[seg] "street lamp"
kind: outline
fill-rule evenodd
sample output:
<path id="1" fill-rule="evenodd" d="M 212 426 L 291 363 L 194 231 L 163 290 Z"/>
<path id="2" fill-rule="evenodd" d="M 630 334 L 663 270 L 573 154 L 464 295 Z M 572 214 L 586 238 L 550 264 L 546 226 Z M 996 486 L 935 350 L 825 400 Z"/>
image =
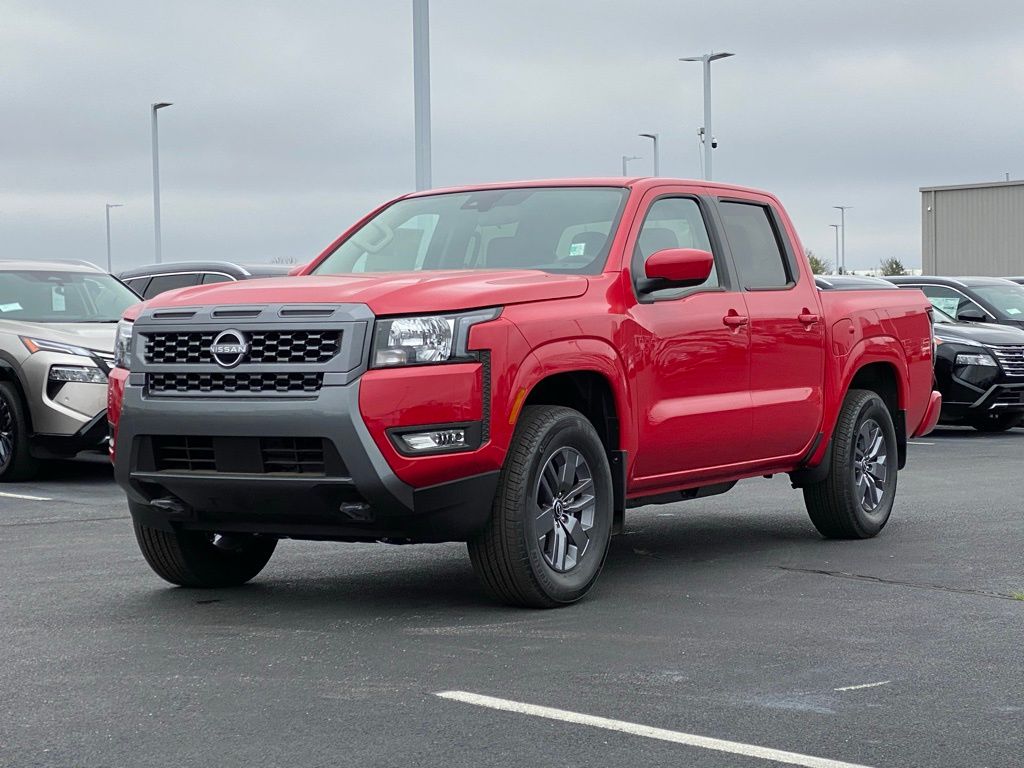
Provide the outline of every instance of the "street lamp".
<path id="1" fill-rule="evenodd" d="M 428 189 L 432 186 L 431 151 L 430 69 L 429 40 L 429 0 L 413 0 L 413 53 L 414 75 L 414 119 L 416 191 Z"/>
<path id="2" fill-rule="evenodd" d="M 653 143 L 653 175 L 656 177 L 660 176 L 659 136 L 657 133 L 642 133 L 638 136 L 651 139 Z"/>
<path id="3" fill-rule="evenodd" d="M 115 204 L 105 203 L 106 232 L 107 267 L 108 273 L 112 272 L 111 241 L 110 212 L 111 208 L 123 207 L 123 204 Z"/>
<path id="4" fill-rule="evenodd" d="M 832 207 L 841 211 L 842 244 L 841 257 L 841 268 L 840 273 L 845 275 L 845 211 L 852 208 L 852 206 L 837 205 Z"/>
<path id="5" fill-rule="evenodd" d="M 712 179 L 712 151 L 715 144 L 712 129 L 711 100 L 711 63 L 719 59 L 734 56 L 735 54 L 727 52 L 716 53 L 712 52 L 701 56 L 680 58 L 679 61 L 690 62 L 699 61 L 703 63 L 704 89 L 704 116 L 703 137 L 705 158 L 704 167 L 704 177 L 707 181 Z"/>
<path id="6" fill-rule="evenodd" d="M 839 274 L 843 274 L 839 265 L 840 252 L 839 245 L 839 233 L 841 226 L 837 224 L 830 224 L 829 226 L 835 230 L 835 259 L 836 269 Z"/>
<path id="7" fill-rule="evenodd" d="M 628 162 L 634 160 L 643 159 L 639 156 L 630 156 L 622 155 L 622 176 L 626 177 L 628 174 L 627 170 Z"/>
<path id="8" fill-rule="evenodd" d="M 157 114 L 158 110 L 173 105 L 165 101 L 151 104 L 152 152 L 153 174 L 154 225 L 155 239 L 155 262 L 159 264 L 162 258 L 160 215 L 159 155 L 158 144 L 158 127 Z"/>

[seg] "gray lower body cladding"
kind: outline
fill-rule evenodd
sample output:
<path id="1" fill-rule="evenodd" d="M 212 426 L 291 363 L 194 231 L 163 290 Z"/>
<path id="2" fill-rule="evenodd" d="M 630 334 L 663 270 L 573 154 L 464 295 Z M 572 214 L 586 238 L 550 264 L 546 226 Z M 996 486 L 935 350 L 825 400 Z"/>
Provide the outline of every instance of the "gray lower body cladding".
<path id="1" fill-rule="evenodd" d="M 126 387 L 117 438 L 115 477 L 128 495 L 133 516 L 145 525 L 225 532 L 249 532 L 283 537 L 351 541 L 435 542 L 468 540 L 486 524 L 499 475 L 496 471 L 424 488 L 412 488 L 393 474 L 358 414 L 358 381 L 342 386 L 326 386 L 313 398 L 257 398 L 145 397 L 141 386 Z M 323 441 L 328 458 L 313 472 L 246 471 L 243 453 L 279 439 Z M 193 441 L 174 446 L 174 463 L 160 462 L 160 441 L 183 437 Z"/>

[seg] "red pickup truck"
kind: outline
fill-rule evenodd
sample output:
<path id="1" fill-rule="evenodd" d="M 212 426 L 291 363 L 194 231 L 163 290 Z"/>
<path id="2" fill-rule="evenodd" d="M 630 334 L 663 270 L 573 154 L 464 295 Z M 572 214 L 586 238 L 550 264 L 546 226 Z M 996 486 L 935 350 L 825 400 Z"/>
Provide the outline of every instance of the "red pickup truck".
<path id="1" fill-rule="evenodd" d="M 545 181 L 440 190 L 403 196 L 366 215 L 296 276 L 171 291 L 128 311 L 120 325 L 108 400 L 116 478 L 126 491 L 139 545 L 150 566 L 169 582 L 194 588 L 242 584 L 262 570 L 280 538 L 402 543 L 466 541 L 476 571 L 491 594 L 511 604 L 545 607 L 571 603 L 590 591 L 630 507 L 721 494 L 742 478 L 786 472 L 803 492 L 810 519 L 825 538 L 874 537 L 889 519 L 908 438 L 933 429 L 941 399 L 932 389 L 933 344 L 927 300 L 918 293 L 867 288 L 819 290 L 785 210 L 771 194 L 722 184 L 650 178 Z"/>

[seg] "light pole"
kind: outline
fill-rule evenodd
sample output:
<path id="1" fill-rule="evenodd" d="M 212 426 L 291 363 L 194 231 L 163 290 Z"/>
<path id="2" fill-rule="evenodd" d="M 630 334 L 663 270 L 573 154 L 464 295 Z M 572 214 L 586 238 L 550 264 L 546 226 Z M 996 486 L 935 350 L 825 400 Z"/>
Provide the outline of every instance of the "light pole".
<path id="1" fill-rule="evenodd" d="M 704 89 L 704 118 L 703 135 L 705 159 L 704 166 L 704 177 L 707 181 L 712 179 L 712 151 L 716 143 L 713 139 L 711 105 L 711 63 L 719 59 L 734 56 L 735 54 L 727 52 L 716 53 L 712 52 L 701 56 L 680 58 L 679 61 L 690 62 L 699 61 L 703 63 Z"/>
<path id="2" fill-rule="evenodd" d="M 159 155 L 158 142 L 158 125 L 157 114 L 158 110 L 173 105 L 165 101 L 151 104 L 152 152 L 153 174 L 154 225 L 155 241 L 155 263 L 161 263 L 162 255 L 160 213 Z"/>
<path id="3" fill-rule="evenodd" d="M 110 212 L 111 208 L 123 207 L 123 204 L 115 204 L 105 203 L 106 232 L 107 267 L 108 273 L 112 271 L 111 241 Z"/>
<path id="4" fill-rule="evenodd" d="M 625 177 L 628 175 L 628 169 L 627 171 L 628 162 L 634 160 L 643 159 L 639 156 L 632 156 L 622 155 L 622 176 Z"/>
<path id="5" fill-rule="evenodd" d="M 413 35 L 415 170 L 417 191 L 432 187 L 431 148 L 430 73 L 429 38 L 429 0 L 413 0 Z"/>
<path id="6" fill-rule="evenodd" d="M 852 208 L 852 206 L 837 205 L 832 207 L 841 211 L 841 222 L 840 226 L 842 231 L 841 235 L 842 239 L 841 260 L 841 267 L 840 274 L 845 274 L 846 269 L 845 266 L 845 211 Z"/>
<path id="7" fill-rule="evenodd" d="M 638 136 L 651 139 L 653 143 L 653 175 L 656 177 L 660 176 L 660 166 L 659 143 L 659 134 L 655 133 L 642 133 Z"/>
<path id="8" fill-rule="evenodd" d="M 839 263 L 840 254 L 839 245 L 839 235 L 840 225 L 836 224 L 830 224 L 829 226 L 835 230 L 835 263 L 837 272 L 841 274 Z"/>

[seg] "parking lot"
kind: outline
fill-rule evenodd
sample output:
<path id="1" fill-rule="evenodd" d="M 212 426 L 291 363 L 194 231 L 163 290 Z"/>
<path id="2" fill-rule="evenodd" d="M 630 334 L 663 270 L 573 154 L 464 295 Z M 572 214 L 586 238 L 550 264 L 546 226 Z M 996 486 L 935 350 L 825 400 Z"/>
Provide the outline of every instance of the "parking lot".
<path id="1" fill-rule="evenodd" d="M 46 482 L 3 486 L 0 498 L 0 649 L 0 764 L 15 766 L 211 765 L 319 765 L 626 765 L 747 766 L 776 764 L 755 755 L 756 746 L 867 766 L 1019 766 L 1024 747 L 1024 678 L 1019 661 L 1024 622 L 1020 456 L 1024 430 L 997 435 L 945 428 L 912 445 L 892 521 L 877 540 L 826 542 L 815 533 L 787 479 L 749 480 L 720 498 L 635 510 L 627 520 L 627 535 L 614 539 L 605 576 L 590 600 L 556 611 L 513 610 L 493 604 L 481 593 L 462 544 L 400 547 L 283 542 L 264 574 L 242 589 L 204 592 L 170 588 L 156 578 L 139 556 L 120 492 L 103 462 L 56 465 Z M 569 721 L 578 713 L 740 744 L 725 751 Z M 558 709 L 571 714 L 561 721 L 434 695 L 449 690 Z"/>

